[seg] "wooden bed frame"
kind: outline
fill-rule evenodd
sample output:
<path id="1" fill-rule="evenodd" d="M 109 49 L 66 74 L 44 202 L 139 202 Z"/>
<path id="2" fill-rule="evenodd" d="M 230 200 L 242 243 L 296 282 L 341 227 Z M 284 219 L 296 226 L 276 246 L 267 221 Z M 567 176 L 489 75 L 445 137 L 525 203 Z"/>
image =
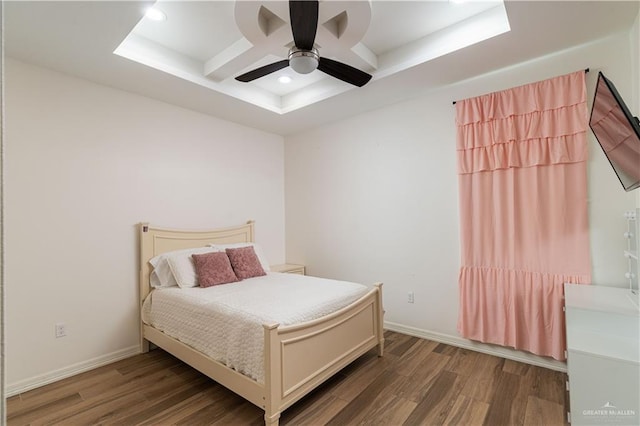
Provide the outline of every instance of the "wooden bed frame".
<path id="1" fill-rule="evenodd" d="M 282 327 L 277 324 L 264 324 L 264 384 L 259 383 L 150 326 L 141 322 L 141 352 L 148 352 L 150 342 L 170 353 L 265 411 L 265 425 L 278 425 L 280 413 L 350 363 L 374 347 L 378 346 L 378 355 L 382 357 L 384 344 L 383 330 L 382 283 L 377 283 L 366 295 L 350 305 L 332 314 L 309 322 Z M 254 222 L 249 220 L 245 225 L 215 230 L 191 231 L 152 227 L 147 223 L 140 224 L 140 306 L 151 291 L 150 276 L 152 268 L 148 261 L 159 254 L 175 250 L 205 246 L 211 243 L 221 243 L 254 242 Z"/>

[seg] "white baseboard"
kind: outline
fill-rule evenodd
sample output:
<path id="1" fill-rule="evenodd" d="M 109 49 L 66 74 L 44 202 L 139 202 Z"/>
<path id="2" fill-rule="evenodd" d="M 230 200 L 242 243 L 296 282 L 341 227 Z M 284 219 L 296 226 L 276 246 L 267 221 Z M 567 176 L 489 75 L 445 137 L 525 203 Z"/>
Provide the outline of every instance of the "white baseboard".
<path id="1" fill-rule="evenodd" d="M 550 358 L 538 356 L 533 354 L 505 347 L 477 342 L 455 336 L 420 329 L 391 322 L 384 321 L 384 325 L 385 329 L 446 344 L 496 356 L 541 367 L 566 373 L 567 369 L 566 363 Z"/>
<path id="2" fill-rule="evenodd" d="M 476 342 L 456 336 L 429 331 L 391 322 L 385 321 L 384 325 L 385 329 L 450 345 L 533 365 L 563 372 L 567 372 L 566 363 L 559 361 L 504 347 Z M 132 356 L 140 353 L 140 347 L 136 345 L 130 347 L 40 375 L 11 384 L 7 385 L 5 389 L 5 397 L 9 397 L 76 375 Z"/>
<path id="3" fill-rule="evenodd" d="M 8 384 L 5 389 L 5 397 L 10 397 L 78 374 L 127 358 L 140 353 L 140 349 L 139 345 L 130 347 L 75 364 L 11 384 Z"/>

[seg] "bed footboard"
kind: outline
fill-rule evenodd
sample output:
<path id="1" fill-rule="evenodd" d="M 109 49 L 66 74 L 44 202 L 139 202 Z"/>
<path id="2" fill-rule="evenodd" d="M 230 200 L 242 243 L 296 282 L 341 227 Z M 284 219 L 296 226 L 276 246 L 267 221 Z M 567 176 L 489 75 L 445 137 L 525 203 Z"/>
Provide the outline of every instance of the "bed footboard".
<path id="1" fill-rule="evenodd" d="M 378 283 L 368 294 L 353 304 L 329 316 L 302 324 L 280 328 L 277 324 L 264 325 L 265 335 L 265 423 L 269 425 L 277 424 L 281 412 L 353 361 L 374 347 L 378 346 L 378 355 L 382 357 L 384 344 L 381 288 L 382 284 Z"/>

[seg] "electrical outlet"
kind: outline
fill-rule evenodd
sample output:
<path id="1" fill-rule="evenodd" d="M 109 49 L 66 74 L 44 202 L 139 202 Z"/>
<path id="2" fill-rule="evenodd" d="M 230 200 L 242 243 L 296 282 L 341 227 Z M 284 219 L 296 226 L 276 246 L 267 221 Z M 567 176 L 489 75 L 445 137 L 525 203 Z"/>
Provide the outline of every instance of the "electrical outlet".
<path id="1" fill-rule="evenodd" d="M 58 338 L 65 337 L 67 334 L 67 327 L 65 323 L 56 323 L 55 326 L 55 332 L 56 338 Z"/>
<path id="2" fill-rule="evenodd" d="M 407 302 L 410 303 L 414 303 L 414 293 L 409 291 L 408 296 Z"/>

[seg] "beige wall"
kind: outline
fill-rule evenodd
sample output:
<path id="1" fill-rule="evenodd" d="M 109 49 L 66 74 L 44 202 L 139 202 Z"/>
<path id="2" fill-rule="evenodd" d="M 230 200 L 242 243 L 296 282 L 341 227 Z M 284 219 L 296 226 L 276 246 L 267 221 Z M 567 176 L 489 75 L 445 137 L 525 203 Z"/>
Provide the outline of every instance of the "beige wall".
<path id="1" fill-rule="evenodd" d="M 163 103 L 11 60 L 6 63 L 5 191 L 6 235 L 6 379 L 9 392 L 53 379 L 137 351 L 138 337 L 137 277 L 138 271 L 137 222 L 146 221 L 162 226 L 202 228 L 237 225 L 249 219 L 256 219 L 256 237 L 273 263 L 284 262 L 284 185 L 283 138 Z M 66 322 L 69 336 L 55 339 L 54 323 Z"/>
<path id="2" fill-rule="evenodd" d="M 459 226 L 455 144 L 455 112 L 452 101 L 496 91 L 589 67 L 591 71 L 587 76 L 590 106 L 598 71 L 602 71 L 615 82 L 623 96 L 630 97 L 632 80 L 628 33 L 479 77 L 441 90 L 419 94 L 414 99 L 285 138 L 287 256 L 289 261 L 307 264 L 309 273 L 367 283 L 384 281 L 385 320 L 397 328 L 424 336 L 461 343 L 456 330 L 458 311 Z M 633 208 L 635 194 L 624 192 L 593 136 L 589 131 L 589 206 L 593 279 L 596 284 L 624 285 L 625 260 L 623 254 L 624 211 Z M 406 303 L 408 292 L 415 293 L 415 304 Z"/>

